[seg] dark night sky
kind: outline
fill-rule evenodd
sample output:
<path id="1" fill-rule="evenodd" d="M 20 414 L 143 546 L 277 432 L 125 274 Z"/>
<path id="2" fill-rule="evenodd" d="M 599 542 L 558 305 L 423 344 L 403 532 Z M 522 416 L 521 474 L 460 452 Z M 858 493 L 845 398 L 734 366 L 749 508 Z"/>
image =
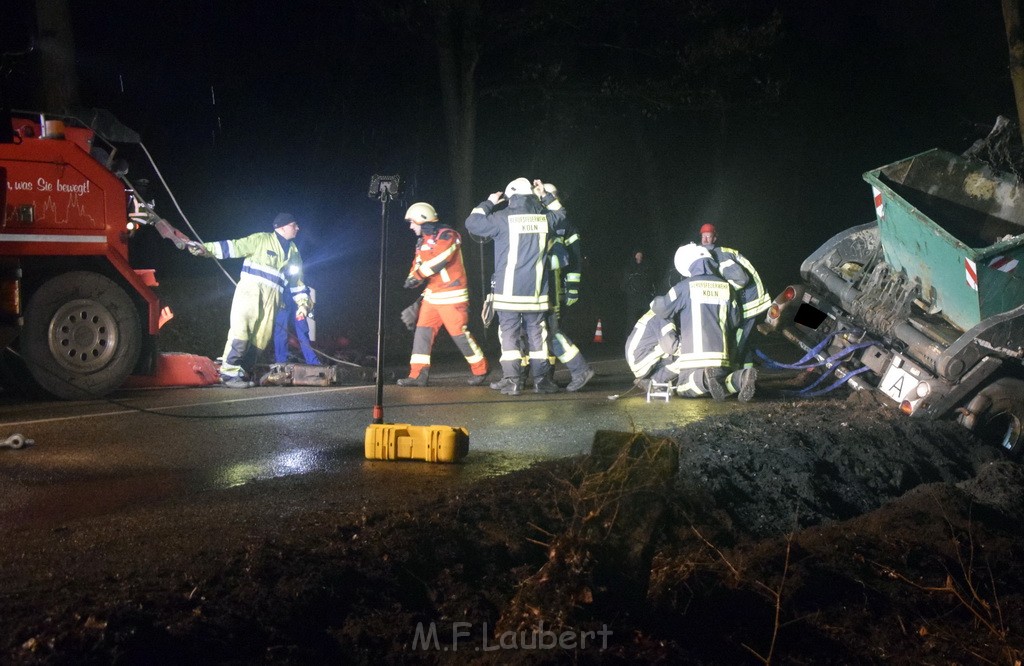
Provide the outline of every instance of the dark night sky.
<path id="1" fill-rule="evenodd" d="M 643 246 L 664 265 L 677 243 L 692 240 L 701 222 L 716 222 L 726 243 L 743 251 L 758 267 L 773 293 L 795 278 L 801 259 L 838 230 L 870 220 L 874 212 L 862 172 L 934 147 L 960 151 L 985 134 L 999 113 L 1015 117 L 999 3 L 931 0 L 763 0 L 759 12 L 773 3 L 781 11 L 783 39 L 774 52 L 772 70 L 784 83 L 778 104 L 728 112 L 678 112 L 645 121 L 650 141 L 643 148 L 609 116 L 578 117 L 572 127 L 555 125 L 501 103 L 481 103 L 474 196 L 477 201 L 517 176 L 539 177 L 559 185 L 570 213 L 583 231 L 590 265 L 584 279 L 593 314 L 614 320 L 617 274 L 631 245 Z M 411 254 L 412 239 L 399 217 L 413 200 L 432 200 L 445 218 L 460 224 L 469 211 L 456 211 L 448 182 L 433 45 L 382 22 L 367 2 L 159 2 L 78 0 L 70 1 L 82 104 L 109 109 L 139 132 L 193 225 L 206 240 L 239 236 L 264 228 L 280 209 L 295 212 L 304 226 L 299 242 L 324 308 L 332 300 L 339 330 L 351 311 L 375 312 L 375 293 L 345 288 L 376 269 L 380 206 L 365 194 L 372 173 L 400 172 L 409 185 L 405 200 L 395 203 L 389 257 L 398 283 Z M 581 54 L 575 67 L 589 58 L 584 39 L 553 30 L 530 47 Z M 17 68 L 10 78 L 15 108 L 31 107 L 29 68 Z M 481 81 L 498 83 L 509 62 L 482 61 Z M 182 224 L 166 196 L 156 191 L 157 206 L 174 224 Z M 590 58 L 594 68 L 616 66 L 613 59 Z M 644 11 L 644 0 L 623 0 L 624 5 Z M 162 268 L 173 272 L 179 256 Z"/>

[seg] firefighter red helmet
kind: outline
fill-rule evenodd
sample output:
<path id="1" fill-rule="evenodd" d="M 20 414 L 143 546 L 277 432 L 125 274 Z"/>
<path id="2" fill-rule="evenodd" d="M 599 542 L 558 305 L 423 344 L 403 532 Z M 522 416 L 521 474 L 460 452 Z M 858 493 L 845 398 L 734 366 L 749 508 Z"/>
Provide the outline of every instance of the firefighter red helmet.
<path id="1" fill-rule="evenodd" d="M 709 223 L 704 223 L 700 228 L 700 233 L 703 234 L 708 233 L 712 234 L 716 234 L 716 229 L 714 225 Z"/>

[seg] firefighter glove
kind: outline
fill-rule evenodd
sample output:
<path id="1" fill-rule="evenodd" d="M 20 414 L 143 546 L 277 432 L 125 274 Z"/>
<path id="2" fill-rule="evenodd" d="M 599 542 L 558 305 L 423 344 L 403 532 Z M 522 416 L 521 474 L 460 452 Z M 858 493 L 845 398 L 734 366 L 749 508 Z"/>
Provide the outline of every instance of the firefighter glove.
<path id="1" fill-rule="evenodd" d="M 406 280 L 403 286 L 407 289 L 414 289 L 419 287 L 424 284 L 424 280 L 410 275 Z"/>
<path id="2" fill-rule="evenodd" d="M 295 317 L 297 321 L 301 321 L 307 318 L 309 314 L 309 307 L 306 305 L 299 305 L 296 310 L 296 314 Z"/>
<path id="3" fill-rule="evenodd" d="M 579 273 L 571 273 L 565 278 L 564 288 L 564 292 L 566 296 L 566 305 L 570 306 L 576 303 L 579 299 L 579 290 L 580 284 Z"/>
<path id="4" fill-rule="evenodd" d="M 493 293 L 489 293 L 485 298 L 481 314 L 482 321 L 485 327 L 489 327 L 494 318 L 493 299 Z"/>
<path id="5" fill-rule="evenodd" d="M 210 254 L 204 245 L 195 241 L 189 241 L 186 246 L 188 250 L 193 256 L 202 257 L 207 257 L 211 256 Z"/>
<path id="6" fill-rule="evenodd" d="M 414 303 L 403 310 L 400 316 L 403 323 L 410 330 L 415 330 L 421 304 L 421 300 L 417 299 Z"/>

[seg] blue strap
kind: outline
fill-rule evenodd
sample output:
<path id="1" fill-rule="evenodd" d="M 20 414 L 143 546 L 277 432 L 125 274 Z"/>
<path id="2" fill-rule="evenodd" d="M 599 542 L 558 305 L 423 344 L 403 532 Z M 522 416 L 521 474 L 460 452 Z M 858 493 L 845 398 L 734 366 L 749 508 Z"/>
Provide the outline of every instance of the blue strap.
<path id="1" fill-rule="evenodd" d="M 866 341 L 845 347 L 834 354 L 821 361 L 807 362 L 810 358 L 814 358 L 821 350 L 837 334 L 833 333 L 820 342 L 798 361 L 792 364 L 786 364 L 775 361 L 758 349 L 754 351 L 767 367 L 775 369 L 792 369 L 805 370 L 817 368 L 847 356 L 852 352 L 873 345 L 874 341 Z"/>
<path id="2" fill-rule="evenodd" d="M 812 388 L 822 379 L 828 375 L 824 374 L 814 383 L 798 391 L 784 392 L 791 395 L 797 395 L 803 397 L 816 397 L 830 392 L 843 385 L 853 377 L 869 370 L 869 366 L 863 366 L 848 373 L 844 376 L 825 388 L 814 391 L 807 390 Z"/>
<path id="3" fill-rule="evenodd" d="M 800 359 L 794 363 L 788 364 L 779 362 L 772 359 L 759 349 L 755 349 L 755 353 L 764 363 L 767 367 L 777 369 L 806 369 L 819 366 L 821 363 L 808 364 L 818 353 L 828 345 L 838 332 L 833 332 L 824 338 Z"/>

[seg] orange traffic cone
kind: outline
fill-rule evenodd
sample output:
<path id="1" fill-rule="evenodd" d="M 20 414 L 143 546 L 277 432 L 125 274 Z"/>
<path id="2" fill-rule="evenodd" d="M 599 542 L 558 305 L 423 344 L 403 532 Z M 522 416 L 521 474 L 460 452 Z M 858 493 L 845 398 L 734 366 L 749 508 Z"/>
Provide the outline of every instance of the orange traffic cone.
<path id="1" fill-rule="evenodd" d="M 601 320 L 599 318 L 597 321 L 597 325 L 593 341 L 595 343 L 603 343 L 603 336 Z"/>

